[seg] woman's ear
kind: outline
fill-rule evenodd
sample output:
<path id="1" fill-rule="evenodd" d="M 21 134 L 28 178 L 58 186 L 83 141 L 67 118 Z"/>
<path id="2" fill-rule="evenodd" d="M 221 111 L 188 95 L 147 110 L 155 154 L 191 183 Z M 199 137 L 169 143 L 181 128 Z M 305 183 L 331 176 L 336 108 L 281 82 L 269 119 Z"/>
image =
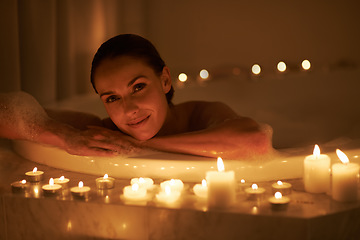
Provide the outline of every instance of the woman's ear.
<path id="1" fill-rule="evenodd" d="M 171 88 L 172 84 L 171 76 L 170 73 L 170 69 L 166 66 L 165 66 L 162 71 L 161 78 L 161 82 L 163 90 L 165 94 L 169 92 Z"/>

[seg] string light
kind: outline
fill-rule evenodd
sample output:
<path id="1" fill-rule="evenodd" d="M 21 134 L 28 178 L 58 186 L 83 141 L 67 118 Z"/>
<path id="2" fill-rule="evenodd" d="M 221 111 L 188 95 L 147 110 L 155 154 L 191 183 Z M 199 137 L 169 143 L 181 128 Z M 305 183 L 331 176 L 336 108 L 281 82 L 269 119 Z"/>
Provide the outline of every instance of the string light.
<path id="1" fill-rule="evenodd" d="M 285 72 L 287 67 L 285 63 L 286 62 L 280 61 L 277 65 L 277 67 L 278 71 L 283 72 Z"/>
<path id="2" fill-rule="evenodd" d="M 186 82 L 188 78 L 186 74 L 184 73 L 180 73 L 178 77 L 178 80 L 181 82 Z"/>
<path id="3" fill-rule="evenodd" d="M 206 80 L 209 78 L 209 73 L 206 69 L 202 69 L 199 74 L 199 75 L 201 79 Z"/>
<path id="4" fill-rule="evenodd" d="M 261 68 L 258 64 L 254 64 L 252 67 L 252 73 L 256 75 L 259 75 L 261 72 Z"/>
<path id="5" fill-rule="evenodd" d="M 311 64 L 309 60 L 303 60 L 301 65 L 304 71 L 305 70 L 309 70 L 311 66 Z"/>

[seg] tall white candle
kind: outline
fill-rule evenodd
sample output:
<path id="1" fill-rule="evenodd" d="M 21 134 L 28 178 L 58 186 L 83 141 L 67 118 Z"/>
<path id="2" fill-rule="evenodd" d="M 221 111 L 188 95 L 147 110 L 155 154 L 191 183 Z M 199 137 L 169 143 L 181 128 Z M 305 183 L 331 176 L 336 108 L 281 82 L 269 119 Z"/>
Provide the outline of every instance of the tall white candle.
<path id="1" fill-rule="evenodd" d="M 348 158 L 341 150 L 337 149 L 336 152 L 338 156 L 342 163 L 337 163 L 332 165 L 332 198 L 338 201 L 345 202 L 356 201 L 358 198 L 359 171 L 359 165 L 355 163 L 350 163 Z"/>
<path id="2" fill-rule="evenodd" d="M 320 154 L 320 149 L 318 145 L 315 145 L 313 155 L 306 156 L 304 163 L 304 186 L 306 192 L 315 193 L 324 193 L 329 191 L 330 187 L 330 157 L 324 154 Z"/>
<path id="3" fill-rule="evenodd" d="M 208 203 L 210 207 L 224 207 L 232 205 L 235 201 L 236 194 L 235 193 L 235 176 L 234 171 L 225 171 L 223 160 L 219 157 L 217 160 L 218 171 L 210 171 L 206 172 L 206 180 L 208 187 Z"/>

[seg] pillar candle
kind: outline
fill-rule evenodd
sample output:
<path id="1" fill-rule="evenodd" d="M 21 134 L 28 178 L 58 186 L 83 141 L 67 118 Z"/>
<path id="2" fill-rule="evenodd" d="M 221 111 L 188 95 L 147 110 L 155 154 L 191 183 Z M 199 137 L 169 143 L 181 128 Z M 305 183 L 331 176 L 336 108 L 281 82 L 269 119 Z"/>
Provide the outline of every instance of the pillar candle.
<path id="1" fill-rule="evenodd" d="M 223 160 L 219 157 L 217 160 L 218 171 L 210 171 L 206 172 L 206 180 L 208 187 L 208 203 L 210 207 L 226 207 L 232 205 L 235 201 L 236 196 L 235 189 L 235 176 L 234 171 L 225 171 Z"/>
<path id="2" fill-rule="evenodd" d="M 338 201 L 345 202 L 356 201 L 358 198 L 359 171 L 359 165 L 355 163 L 350 163 L 348 158 L 341 150 L 337 149 L 336 152 L 338 156 L 342 163 L 336 163 L 332 165 L 332 198 Z"/>
<path id="3" fill-rule="evenodd" d="M 324 193 L 329 191 L 330 187 L 330 158 L 324 154 L 320 154 L 320 149 L 318 145 L 315 145 L 313 155 L 306 156 L 304 163 L 304 186 L 306 192 L 315 193 Z"/>

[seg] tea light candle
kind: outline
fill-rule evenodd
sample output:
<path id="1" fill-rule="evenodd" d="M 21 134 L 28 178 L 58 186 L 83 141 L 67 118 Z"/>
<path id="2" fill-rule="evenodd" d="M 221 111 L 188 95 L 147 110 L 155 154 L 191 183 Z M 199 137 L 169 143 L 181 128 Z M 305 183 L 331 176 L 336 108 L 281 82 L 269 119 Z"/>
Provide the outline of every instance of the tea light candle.
<path id="1" fill-rule="evenodd" d="M 43 171 L 39 171 L 38 172 L 37 167 L 33 167 L 35 168 L 31 171 L 29 171 L 25 173 L 26 177 L 29 182 L 38 182 L 42 180 L 43 178 L 44 171 L 43 173 Z"/>
<path id="2" fill-rule="evenodd" d="M 168 185 L 166 185 L 162 191 L 157 194 L 156 195 L 156 199 L 161 202 L 166 203 L 173 203 L 179 199 L 181 194 L 179 191 L 175 191 Z"/>
<path id="3" fill-rule="evenodd" d="M 141 177 L 139 178 L 132 178 L 130 182 L 131 185 L 135 184 L 135 183 L 139 185 L 140 188 L 142 188 L 142 187 L 149 190 L 150 189 L 152 188 L 154 183 L 153 179 L 149 178 L 145 178 Z"/>
<path id="4" fill-rule="evenodd" d="M 59 177 L 61 178 L 56 178 L 54 179 L 54 183 L 57 184 L 61 185 L 63 188 L 67 188 L 68 186 L 69 181 L 70 181 L 69 179 L 64 177 L 64 176 Z"/>
<path id="5" fill-rule="evenodd" d="M 207 184 L 205 179 L 203 179 L 201 184 L 195 184 L 193 188 L 193 190 L 196 196 L 203 198 L 207 198 L 208 190 Z"/>
<path id="6" fill-rule="evenodd" d="M 269 202 L 270 202 L 273 209 L 278 210 L 276 209 L 281 209 L 287 206 L 290 201 L 290 198 L 287 197 L 282 195 L 281 192 L 276 192 L 273 197 L 271 197 L 269 198 Z"/>
<path id="7" fill-rule="evenodd" d="M 280 181 L 276 181 L 278 182 L 272 184 L 272 188 L 273 194 L 277 192 L 279 192 L 283 195 L 282 196 L 291 194 L 292 186 L 290 183 Z"/>
<path id="8" fill-rule="evenodd" d="M 54 179 L 50 177 L 49 184 L 47 184 L 43 186 L 42 185 L 42 189 L 44 193 L 44 194 L 51 195 L 53 195 L 59 193 L 61 191 L 62 187 L 61 185 L 57 184 L 54 183 Z"/>
<path id="9" fill-rule="evenodd" d="M 163 189 L 164 190 L 166 186 L 169 186 L 170 187 L 172 191 L 176 191 L 181 192 L 183 190 L 184 186 L 183 182 L 181 181 L 183 180 L 177 179 L 170 179 L 172 180 L 168 180 L 161 183 L 160 184 L 161 189 Z"/>
<path id="10" fill-rule="evenodd" d="M 138 201 L 142 200 L 146 200 L 147 193 L 147 189 L 145 188 L 140 188 L 138 184 L 136 183 L 135 183 L 132 185 L 124 187 L 123 192 L 124 198 L 128 200 Z"/>
<path id="11" fill-rule="evenodd" d="M 208 187 L 208 203 L 210 207 L 226 207 L 234 204 L 236 196 L 235 181 L 235 176 L 234 171 L 225 171 L 223 160 L 218 156 L 217 163 L 218 171 L 210 171 L 206 172 L 206 179 Z"/>
<path id="12" fill-rule="evenodd" d="M 27 188 L 28 190 L 29 185 L 26 180 L 20 180 L 22 181 L 17 181 L 12 183 L 11 186 L 13 194 L 14 193 L 22 193 L 26 192 Z"/>
<path id="13" fill-rule="evenodd" d="M 342 163 L 337 163 L 332 165 L 332 198 L 337 201 L 346 202 L 354 201 L 358 200 L 358 195 L 359 173 L 359 165 L 355 163 L 350 163 L 348 157 L 341 150 L 337 149 L 336 152 L 338 156 Z"/>
<path id="14" fill-rule="evenodd" d="M 265 189 L 261 187 L 257 187 L 259 186 L 256 184 L 252 184 L 252 185 L 250 188 L 246 188 L 245 191 L 247 195 L 249 200 L 257 200 L 261 198 L 265 191 Z"/>
<path id="15" fill-rule="evenodd" d="M 320 149 L 318 145 L 315 145 L 313 155 L 306 156 L 304 163 L 304 186 L 306 192 L 315 193 L 324 193 L 330 191 L 330 158 L 324 154 L 320 154 Z"/>
<path id="16" fill-rule="evenodd" d="M 103 175 L 105 176 L 96 179 L 96 184 L 97 188 L 102 189 L 110 189 L 114 187 L 114 185 L 115 179 L 111 177 L 108 176 L 108 174 Z"/>
<path id="17" fill-rule="evenodd" d="M 82 198 L 87 198 L 91 189 L 90 187 L 86 186 L 85 187 L 82 181 L 79 182 L 77 187 L 73 187 L 70 189 L 71 193 L 73 196 L 73 197 Z"/>

